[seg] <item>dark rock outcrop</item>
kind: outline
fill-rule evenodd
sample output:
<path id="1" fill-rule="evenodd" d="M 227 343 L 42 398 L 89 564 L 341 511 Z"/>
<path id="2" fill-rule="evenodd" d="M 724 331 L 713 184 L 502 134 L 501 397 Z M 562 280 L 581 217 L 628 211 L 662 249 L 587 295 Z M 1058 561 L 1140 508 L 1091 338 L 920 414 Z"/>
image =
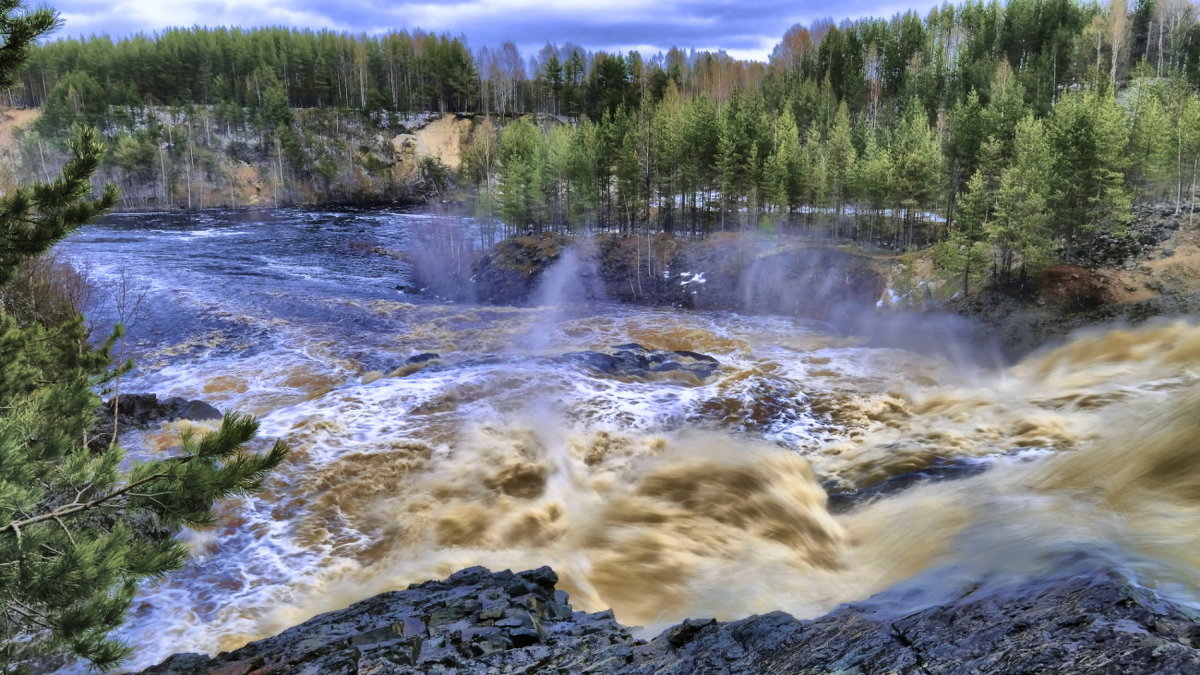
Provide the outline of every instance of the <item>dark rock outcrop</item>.
<path id="1" fill-rule="evenodd" d="M 684 382 L 701 383 L 719 370 L 721 364 L 715 357 L 687 350 L 655 350 L 633 342 L 610 347 L 603 351 L 579 351 L 546 358 L 542 362 L 577 366 L 604 375 L 621 378 L 660 379 L 679 379 L 681 375 Z M 405 376 L 421 371 L 434 372 L 460 368 L 478 367 L 513 362 L 517 357 L 495 354 L 459 361 L 446 362 L 437 353 L 422 353 L 410 357 L 391 370 L 392 376 Z"/>
<path id="2" fill-rule="evenodd" d="M 620 377 L 652 378 L 657 375 L 669 373 L 691 375 L 702 381 L 712 375 L 720 366 L 718 360 L 710 356 L 686 350 L 652 350 L 635 343 L 612 346 L 607 352 L 589 351 L 568 353 L 557 359 L 564 362 L 576 363 L 604 374 Z"/>
<path id="3" fill-rule="evenodd" d="M 1040 307 L 994 292 L 976 294 L 949 307 L 972 321 L 979 340 L 997 343 L 1007 358 L 1015 361 L 1040 348 L 1056 344 L 1063 341 L 1075 331 L 1097 326 L 1114 325 L 1136 326 L 1161 317 L 1200 315 L 1200 290 L 1156 297 L 1141 302 L 1105 304 L 1083 311 L 1065 313 L 1054 307 Z"/>
<path id="4" fill-rule="evenodd" d="M 199 421 L 221 419 L 223 414 L 217 409 L 209 404 L 199 400 L 190 400 L 180 397 L 172 397 L 159 401 L 156 394 L 126 394 L 106 402 L 104 410 L 111 420 L 114 410 L 118 411 L 122 426 L 144 428 L 159 422 L 186 419 Z"/>
<path id="5" fill-rule="evenodd" d="M 505 571 L 494 574 L 479 567 L 463 570 L 442 581 L 431 581 L 364 600 L 340 611 L 323 614 L 280 634 L 211 659 L 197 654 L 179 654 L 143 672 L 178 675 L 219 671 L 231 675 L 256 671 L 263 673 L 377 673 L 538 672 L 547 668 L 564 668 L 576 672 L 611 657 L 614 663 L 628 663 L 635 642 L 629 632 L 615 621 L 611 612 L 591 614 L 571 610 L 564 592 L 555 590 L 557 575 L 548 567 L 518 574 Z"/>
<path id="6" fill-rule="evenodd" d="M 553 589 L 558 577 L 548 568 L 515 574 L 470 567 L 443 581 L 432 581 L 365 600 L 340 611 L 323 614 L 278 635 L 211 658 L 197 654 L 178 654 L 144 672 L 165 675 L 271 673 L 518 673 L 551 672 L 630 673 L 910 673 L 1029 672 L 1200 673 L 1200 624 L 1196 615 L 1104 568 L 1005 586 L 980 586 L 949 602 L 906 612 L 887 612 L 889 592 L 863 603 L 845 605 L 818 619 L 804 622 L 779 611 L 728 623 L 689 619 L 648 642 L 637 640 L 608 613 L 572 612 L 565 593 Z"/>
<path id="7" fill-rule="evenodd" d="M 1133 218 L 1122 233 L 1092 233 L 1077 242 L 1070 242 L 1057 252 L 1067 262 L 1090 267 L 1111 267 L 1128 265 L 1164 242 L 1182 227 L 1185 213 L 1174 204 L 1166 203 L 1144 203 L 1133 206 Z"/>
<path id="8" fill-rule="evenodd" d="M 527 301 L 547 268 L 557 260 L 570 243 L 570 238 L 559 234 L 548 234 L 539 236 L 525 236 L 508 239 L 501 242 L 476 262 L 473 267 L 474 297 L 479 301 L 497 304 L 519 304 Z"/>
<path id="9" fill-rule="evenodd" d="M 988 462 L 978 458 L 948 457 L 934 457 L 927 466 L 888 477 L 883 481 L 862 487 L 838 481 L 829 481 L 823 484 L 828 496 L 828 510 L 833 513 L 842 513 L 881 497 L 892 495 L 922 484 L 963 479 L 985 472 L 989 466 Z"/>
<path id="10" fill-rule="evenodd" d="M 694 629 L 681 647 L 678 627 L 668 631 L 637 652 L 647 666 L 640 672 L 669 673 L 716 672 L 773 673 L 1004 673 L 1035 672 L 1188 673 L 1200 668 L 1200 652 L 1195 645 L 1200 634 L 1195 615 L 1128 583 L 1115 572 L 1104 572 L 1000 588 L 979 589 L 951 603 L 897 616 L 872 609 L 877 603 L 844 606 L 814 621 L 800 621 L 780 612 Z"/>
<path id="11" fill-rule="evenodd" d="M 90 444 L 94 447 L 106 447 L 112 440 L 114 413 L 117 417 L 117 426 L 121 429 L 144 429 L 156 424 L 183 419 L 198 421 L 218 420 L 223 417 L 222 412 L 204 401 L 173 397 L 160 401 L 155 393 L 140 393 L 123 394 L 110 400 L 101 407 Z"/>
<path id="12" fill-rule="evenodd" d="M 695 295 L 693 306 L 702 309 L 727 309 L 752 313 L 775 314 L 804 317 L 827 321 L 838 321 L 871 311 L 882 294 L 885 284 L 884 279 L 867 258 L 830 248 L 804 247 L 750 258 L 741 265 L 699 260 L 688 266 L 700 269 L 709 266 L 722 271 L 719 275 L 706 274 L 707 282 Z"/>
<path id="13" fill-rule="evenodd" d="M 413 273 L 421 285 L 440 297 L 500 304 L 525 304 L 536 301 L 543 284 L 564 284 L 569 280 L 553 278 L 554 264 L 571 257 L 576 299 L 605 299 L 624 303 L 792 315 L 828 321 L 873 308 L 884 288 L 885 280 L 872 258 L 795 239 L 747 236 L 730 233 L 699 240 L 676 239 L 667 235 L 643 236 L 600 235 L 575 241 L 561 234 L 517 237 L 502 241 L 472 264 L 470 278 L 457 277 L 453 284 L 431 282 L 445 275 L 444 266 L 438 260 L 413 261 Z M 453 293 L 446 288 L 457 284 Z"/>

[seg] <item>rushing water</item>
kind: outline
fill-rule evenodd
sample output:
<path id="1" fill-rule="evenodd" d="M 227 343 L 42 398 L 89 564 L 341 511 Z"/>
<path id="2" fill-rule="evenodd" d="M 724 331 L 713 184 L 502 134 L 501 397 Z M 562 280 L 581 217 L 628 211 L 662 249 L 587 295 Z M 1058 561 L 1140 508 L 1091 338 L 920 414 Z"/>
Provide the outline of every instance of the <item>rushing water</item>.
<path id="1" fill-rule="evenodd" d="M 539 308 L 446 305 L 404 294 L 407 267 L 379 250 L 406 250 L 418 236 L 465 225 L 421 215 L 382 212 L 283 211 L 114 216 L 73 236 L 59 248 L 107 290 L 125 286 L 126 350 L 140 364 L 121 389 L 195 398 L 260 415 L 263 439 L 287 439 L 294 453 L 261 494 L 226 502 L 213 531 L 184 533 L 195 555 L 186 568 L 144 588 L 122 636 L 137 646 L 133 666 L 147 666 L 174 652 L 226 650 L 370 595 L 479 564 L 495 568 L 555 567 L 578 609 L 613 608 L 621 621 L 653 630 L 690 615 L 731 619 L 776 608 L 809 617 L 902 583 L 905 609 L 944 599 L 966 586 L 1028 577 L 1082 558 L 1101 558 L 1182 601 L 1193 601 L 1200 576 L 1200 327 L 1185 321 L 1084 336 L 1004 370 L 973 369 L 831 333 L 817 324 L 797 320 L 577 302 L 569 267 L 552 270 Z M 545 357 L 629 342 L 712 354 L 722 367 L 710 380 L 614 378 Z M 869 489 L 948 464 L 977 469 L 961 480 L 921 481 L 832 514 L 825 492 Z M 169 453 L 182 423 L 124 437 L 135 454 Z M 422 351 L 442 354 L 432 366 L 398 366 Z M 113 317 L 122 303 L 101 298 L 94 313 Z"/>

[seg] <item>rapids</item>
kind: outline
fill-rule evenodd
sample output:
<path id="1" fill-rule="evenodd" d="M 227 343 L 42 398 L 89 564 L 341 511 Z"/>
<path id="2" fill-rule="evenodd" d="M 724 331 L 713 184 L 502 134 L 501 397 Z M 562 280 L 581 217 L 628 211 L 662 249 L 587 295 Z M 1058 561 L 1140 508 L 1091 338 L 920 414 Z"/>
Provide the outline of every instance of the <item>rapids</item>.
<path id="1" fill-rule="evenodd" d="M 778 317 L 679 311 L 580 301 L 572 295 L 569 264 L 550 271 L 540 307 L 453 306 L 406 294 L 408 267 L 385 251 L 407 250 L 464 224 L 419 213 L 283 211 L 115 215 L 74 235 L 58 248 L 100 288 L 90 313 L 102 323 L 124 316 L 129 336 L 120 350 L 139 363 L 120 388 L 197 399 L 261 416 L 261 439 L 285 438 L 294 452 L 262 493 L 225 502 L 213 531 L 182 533 L 194 553 L 188 567 L 142 589 L 122 636 L 137 647 L 131 667 L 152 665 L 173 652 L 227 650 L 367 596 L 476 565 L 520 570 L 551 564 L 578 609 L 613 608 L 619 621 L 654 631 L 686 617 L 736 618 L 777 608 L 807 618 L 902 583 L 885 609 L 898 611 L 937 602 L 966 587 L 1027 577 L 1099 556 L 1179 601 L 1196 601 L 1200 575 L 1200 327 L 1186 320 L 1085 335 L 1005 369 L 975 367 L 866 343 L 817 323 Z M 613 378 L 546 357 L 629 342 L 713 355 L 722 366 L 709 380 Z M 122 437 L 135 455 L 170 452 L 181 423 Z M 407 356 L 440 353 L 439 362 L 401 367 Z M 946 466 L 970 469 L 958 480 L 935 480 Z M 829 509 L 830 492 L 851 496 L 848 508 Z M 895 480 L 925 475 L 902 490 Z"/>

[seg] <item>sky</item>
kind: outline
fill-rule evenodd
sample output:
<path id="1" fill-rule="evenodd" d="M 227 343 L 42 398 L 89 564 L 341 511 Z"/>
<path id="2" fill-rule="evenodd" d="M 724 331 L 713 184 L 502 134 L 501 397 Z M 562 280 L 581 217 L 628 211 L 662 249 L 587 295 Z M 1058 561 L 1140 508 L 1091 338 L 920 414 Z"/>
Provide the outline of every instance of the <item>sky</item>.
<path id="1" fill-rule="evenodd" d="M 527 58 L 549 41 L 560 45 L 570 42 L 591 50 L 638 50 L 648 55 L 674 47 L 724 51 L 737 58 L 765 60 L 789 26 L 831 16 L 835 21 L 872 15 L 885 17 L 913 6 L 924 12 L 935 3 L 930 0 L 846 0 L 835 4 L 818 0 L 562 0 L 445 0 L 438 2 L 330 0 L 48 0 L 66 22 L 58 37 L 84 37 L 95 34 L 120 38 L 140 32 L 150 33 L 171 27 L 211 26 L 286 26 L 373 34 L 413 28 L 465 36 L 472 50 L 513 40 Z"/>

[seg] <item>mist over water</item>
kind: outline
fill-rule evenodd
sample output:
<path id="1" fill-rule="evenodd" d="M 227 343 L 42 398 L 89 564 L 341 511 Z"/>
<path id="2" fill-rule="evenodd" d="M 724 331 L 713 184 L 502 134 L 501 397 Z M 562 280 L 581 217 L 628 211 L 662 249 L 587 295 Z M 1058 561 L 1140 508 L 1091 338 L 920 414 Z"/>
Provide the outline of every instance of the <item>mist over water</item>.
<path id="1" fill-rule="evenodd" d="M 570 316 L 591 314 L 596 306 L 607 300 L 595 260 L 582 260 L 574 246 L 565 249 L 554 263 L 549 266 L 543 274 L 532 294 L 532 306 L 539 309 L 526 336 L 516 341 L 513 346 L 516 353 L 535 354 L 543 352 L 552 346 L 563 346 L 564 340 L 558 333 L 559 326 Z"/>
<path id="2" fill-rule="evenodd" d="M 443 304 L 397 292 L 408 271 L 395 259 L 354 254 L 367 247 L 403 250 L 420 215 L 286 211 L 263 214 L 113 217 L 72 237 L 64 251 L 105 279 L 124 271 L 145 287 L 150 316 L 131 327 L 130 344 L 141 365 L 121 389 L 191 397 L 261 415 L 263 440 L 281 436 L 295 448 L 261 494 L 227 502 L 214 532 L 185 534 L 195 554 L 188 567 L 143 590 L 122 636 L 139 646 L 132 667 L 154 664 L 173 652 L 227 650 L 362 598 L 475 565 L 519 569 L 551 564 L 578 610 L 614 609 L 619 620 L 654 631 L 686 617 L 736 618 L 778 608 L 806 618 L 878 594 L 878 610 L 898 612 L 947 599 L 964 588 L 1012 583 L 1108 561 L 1178 600 L 1195 601 L 1200 580 L 1200 327 L 1186 320 L 1086 335 L 1006 368 L 938 350 L 908 348 L 896 338 L 787 318 L 630 307 L 603 302 L 570 250 L 547 273 L 531 308 Z M 706 381 L 609 376 L 550 356 L 632 342 L 654 349 L 690 350 L 718 358 L 721 368 Z M 177 423 L 122 439 L 133 453 L 168 452 L 179 429 Z M 902 489 L 888 488 L 903 477 L 936 476 L 946 466 L 972 468 L 956 480 L 916 480 Z M 397 368 L 407 357 L 425 351 L 442 355 L 426 365 Z M 831 510 L 829 494 L 869 496 Z M 893 337 L 918 328 L 898 323 Z"/>

